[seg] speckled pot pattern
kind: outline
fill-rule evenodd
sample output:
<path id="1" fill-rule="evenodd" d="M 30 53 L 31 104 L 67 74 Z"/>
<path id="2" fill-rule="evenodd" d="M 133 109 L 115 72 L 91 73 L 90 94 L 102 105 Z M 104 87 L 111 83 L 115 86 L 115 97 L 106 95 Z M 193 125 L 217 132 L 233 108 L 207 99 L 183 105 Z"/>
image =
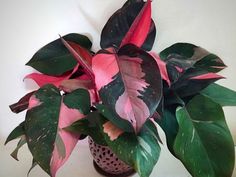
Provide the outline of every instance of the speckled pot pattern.
<path id="1" fill-rule="evenodd" d="M 90 137 L 88 139 L 90 150 L 95 162 L 101 169 L 110 174 L 118 175 L 121 174 L 125 173 L 132 170 L 132 168 L 119 159 L 118 158 L 111 150 L 109 147 L 96 144 Z"/>

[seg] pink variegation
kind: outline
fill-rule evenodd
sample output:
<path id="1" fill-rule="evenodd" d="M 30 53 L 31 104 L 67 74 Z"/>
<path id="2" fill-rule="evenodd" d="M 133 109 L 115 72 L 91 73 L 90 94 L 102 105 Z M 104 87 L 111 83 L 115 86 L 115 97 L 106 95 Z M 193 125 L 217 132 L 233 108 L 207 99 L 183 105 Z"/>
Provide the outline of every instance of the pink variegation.
<path id="1" fill-rule="evenodd" d="M 111 141 L 113 141 L 117 139 L 124 131 L 119 128 L 116 126 L 110 121 L 109 121 L 104 124 L 103 125 L 103 129 L 104 133 L 105 133 L 109 136 Z"/>
<path id="2" fill-rule="evenodd" d="M 55 77 L 57 76 L 51 76 L 43 74 L 37 73 L 33 73 L 26 76 L 25 77 L 24 79 L 31 79 L 35 81 L 39 87 L 41 87 L 46 84 L 52 84 L 56 86 L 56 87 L 60 87 L 59 86 L 63 80 L 66 80 L 70 78 L 78 69 L 79 65 L 76 65 L 72 72 L 65 74 L 61 76 Z"/>
<path id="3" fill-rule="evenodd" d="M 63 157 L 60 153 L 57 146 L 55 144 L 54 148 L 54 152 L 53 150 L 50 166 L 51 166 L 51 173 L 52 177 L 55 177 L 56 175 L 57 170 L 66 162 L 74 148 L 78 141 L 80 136 L 79 134 L 72 133 L 62 129 L 69 126 L 73 123 L 78 120 L 79 120 L 86 116 L 82 114 L 77 110 L 68 108 L 63 102 L 61 105 L 61 107 L 59 116 L 58 131 L 58 135 L 62 140 L 64 144 L 65 148 L 65 156 Z"/>
<path id="4" fill-rule="evenodd" d="M 130 28 L 123 39 L 120 47 L 121 47 L 127 44 L 133 44 L 139 47 L 141 47 L 146 39 L 150 29 L 151 23 L 151 1 L 149 0 L 147 0 L 146 4 L 144 6 L 141 10 L 138 15 L 135 19 Z"/>
<path id="5" fill-rule="evenodd" d="M 157 54 L 154 52 L 150 52 L 150 53 L 152 56 L 156 61 L 159 67 L 160 71 L 160 72 L 162 79 L 166 81 L 169 87 L 171 84 L 171 82 L 169 78 L 166 66 L 166 63 L 163 61 L 161 59 L 158 54 Z"/>
<path id="6" fill-rule="evenodd" d="M 200 80 L 215 79 L 220 79 L 224 78 L 224 77 L 214 73 L 208 73 L 206 74 L 205 74 L 197 76 L 190 78 L 192 80 Z"/>

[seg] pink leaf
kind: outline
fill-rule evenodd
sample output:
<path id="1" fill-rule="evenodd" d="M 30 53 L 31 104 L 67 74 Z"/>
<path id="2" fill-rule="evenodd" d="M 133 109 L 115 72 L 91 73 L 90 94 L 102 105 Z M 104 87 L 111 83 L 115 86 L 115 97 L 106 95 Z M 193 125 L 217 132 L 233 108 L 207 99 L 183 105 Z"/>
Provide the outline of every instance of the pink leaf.
<path id="1" fill-rule="evenodd" d="M 160 58 L 156 53 L 152 52 L 149 53 L 152 55 L 152 56 L 156 61 L 159 67 L 162 79 L 164 79 L 167 83 L 169 87 L 171 84 L 168 74 L 166 66 L 166 63 L 160 59 Z"/>
<path id="2" fill-rule="evenodd" d="M 65 147 L 65 154 L 63 157 L 59 151 L 60 145 L 60 143 L 57 147 L 55 144 L 54 150 L 52 154 L 51 163 L 50 162 L 51 169 L 51 173 L 52 177 L 55 177 L 57 171 L 68 159 L 78 141 L 80 136 L 78 133 L 77 135 L 75 134 L 64 130 L 62 129 L 71 125 L 71 124 L 80 119 L 84 117 L 86 115 L 81 114 L 78 110 L 69 108 L 63 103 L 62 102 L 59 116 L 58 133 L 57 139 L 58 138 L 60 138 Z M 61 140 L 57 140 L 55 141 L 59 141 Z"/>
<path id="3" fill-rule="evenodd" d="M 119 137 L 124 131 L 119 128 L 112 123 L 112 122 L 109 121 L 107 122 L 103 125 L 104 130 L 103 128 L 104 133 L 108 134 L 108 137 L 109 135 L 111 141 L 113 141 Z"/>
<path id="4" fill-rule="evenodd" d="M 144 6 L 134 21 L 126 35 L 122 41 L 121 46 L 121 47 L 125 45 L 130 43 L 135 45 L 139 47 L 141 47 L 146 39 L 147 35 L 148 35 L 151 24 L 151 1 L 149 0 L 147 0 L 146 4 Z"/>
<path id="5" fill-rule="evenodd" d="M 224 78 L 224 77 L 214 73 L 208 73 L 206 74 L 205 74 L 197 76 L 190 78 L 192 80 L 200 80 L 215 79 L 220 79 Z"/>
<path id="6" fill-rule="evenodd" d="M 31 79 L 35 81 L 39 87 L 41 87 L 46 84 L 52 84 L 56 86 L 56 87 L 60 87 L 59 86 L 63 80 L 66 80 L 70 78 L 77 70 L 79 66 L 78 64 L 73 70 L 72 72 L 65 74 L 61 76 L 55 77 L 57 76 L 51 76 L 43 74 L 37 73 L 33 73 L 26 76 L 25 77 L 24 79 Z"/>
<path id="7" fill-rule="evenodd" d="M 115 55 L 109 54 L 98 54 L 93 58 L 92 63 L 92 68 L 94 72 L 96 77 L 95 78 L 95 82 L 98 90 L 99 90 L 105 85 L 106 85 L 112 81 L 114 79 L 112 79 L 119 71 L 118 64 L 117 66 Z"/>

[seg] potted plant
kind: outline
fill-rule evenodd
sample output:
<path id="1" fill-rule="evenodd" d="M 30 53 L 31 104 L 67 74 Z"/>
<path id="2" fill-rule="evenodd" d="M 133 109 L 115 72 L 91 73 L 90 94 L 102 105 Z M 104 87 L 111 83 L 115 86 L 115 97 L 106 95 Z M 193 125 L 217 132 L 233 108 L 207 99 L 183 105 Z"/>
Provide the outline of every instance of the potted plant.
<path id="1" fill-rule="evenodd" d="M 38 50 L 27 64 L 40 72 L 27 75 L 25 79 L 32 79 L 38 84 L 40 88 L 26 95 L 10 107 L 13 112 L 17 113 L 27 110 L 25 120 L 11 132 L 5 143 L 17 138 L 21 138 L 15 150 L 11 155 L 16 159 L 18 150 L 26 142 L 33 157 L 32 169 L 37 164 L 51 176 L 55 177 L 57 171 L 67 160 L 78 141 L 89 136 L 89 143 L 94 160 L 95 168 L 107 176 L 131 175 L 135 170 L 141 177 L 148 177 L 157 161 L 160 154 L 160 146 L 161 140 L 158 135 L 157 124 L 164 130 L 169 150 L 175 157 L 181 161 L 193 177 L 231 177 L 233 172 L 235 156 L 234 142 L 225 120 L 222 106 L 236 106 L 236 92 L 219 85 L 214 82 L 224 77 L 216 74 L 226 67 L 222 60 L 217 56 L 200 47 L 187 43 L 177 43 L 157 54 L 151 51 L 156 35 L 156 30 L 154 22 L 151 17 L 151 0 L 128 0 L 121 8 L 112 15 L 104 27 L 101 36 L 101 50 L 95 53 L 91 49 L 92 43 L 86 36 L 73 33 L 63 36 Z"/>

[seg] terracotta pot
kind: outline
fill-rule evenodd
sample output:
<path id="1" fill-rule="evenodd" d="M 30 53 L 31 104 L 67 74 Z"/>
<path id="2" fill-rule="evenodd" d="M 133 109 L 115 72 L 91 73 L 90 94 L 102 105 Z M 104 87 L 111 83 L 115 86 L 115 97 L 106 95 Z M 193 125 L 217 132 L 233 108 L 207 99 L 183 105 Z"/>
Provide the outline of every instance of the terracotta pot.
<path id="1" fill-rule="evenodd" d="M 88 139 L 90 151 L 94 159 L 94 166 L 97 172 L 105 176 L 110 177 L 127 177 L 133 175 L 135 172 L 132 168 L 119 159 L 111 150 L 109 147 L 96 144 L 92 139 L 92 138 L 89 137 Z"/>

